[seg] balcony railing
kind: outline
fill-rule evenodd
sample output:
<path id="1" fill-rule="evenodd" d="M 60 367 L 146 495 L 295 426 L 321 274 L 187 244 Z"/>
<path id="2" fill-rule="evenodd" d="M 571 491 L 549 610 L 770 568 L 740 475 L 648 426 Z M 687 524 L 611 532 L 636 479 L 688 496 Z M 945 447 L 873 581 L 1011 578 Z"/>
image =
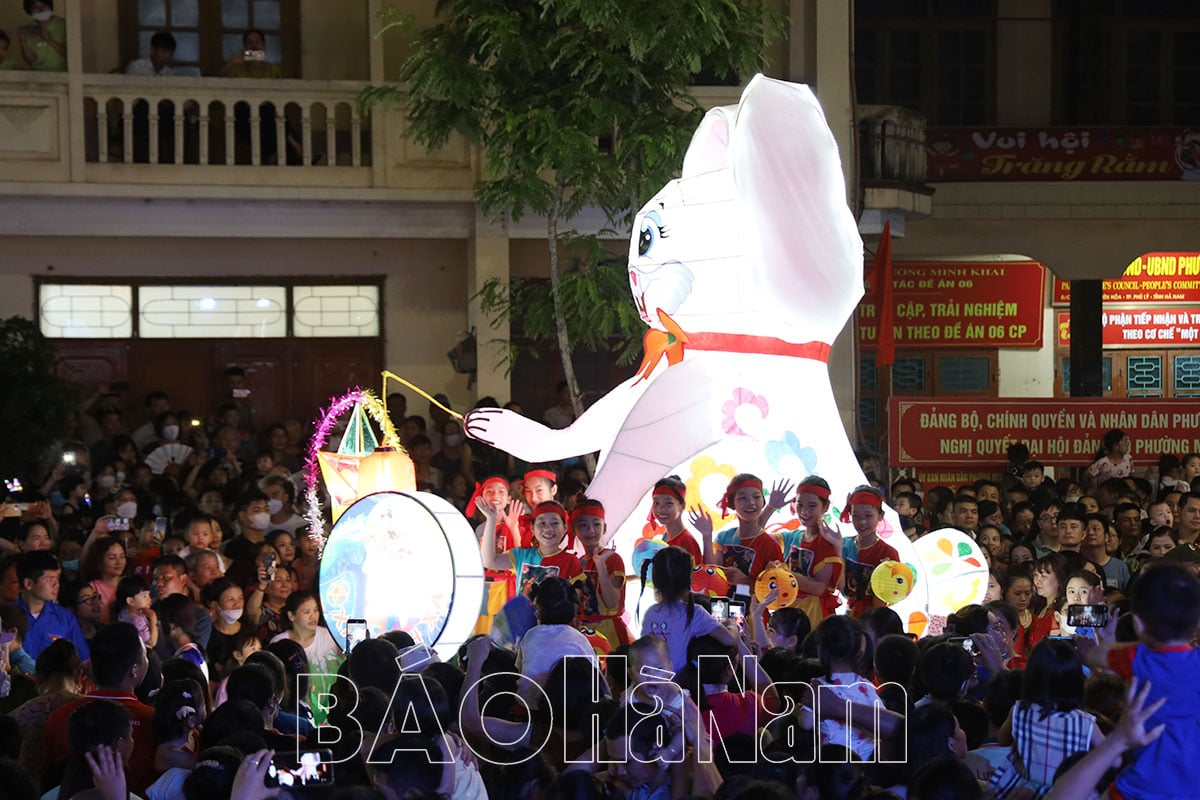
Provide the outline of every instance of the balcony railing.
<path id="1" fill-rule="evenodd" d="M 926 122 L 924 116 L 917 112 L 895 106 L 860 106 L 860 129 L 861 174 L 864 183 L 894 183 L 922 187 L 926 182 Z"/>
<path id="2" fill-rule="evenodd" d="M 0 72 L 0 184 L 8 184 L 8 191 L 23 191 L 26 184 L 82 184 L 151 187 L 147 193 L 186 194 L 193 187 L 205 187 L 206 195 L 220 195 L 223 189 L 305 187 L 327 192 L 339 190 L 383 190 L 433 200 L 469 200 L 479 175 L 479 155 L 459 136 L 434 152 L 405 138 L 406 120 L 398 105 L 359 111 L 356 100 L 368 83 L 352 81 L 268 80 L 209 78 L 149 78 L 110 74 Z M 695 87 L 696 98 L 704 108 L 735 103 L 741 91 L 736 87 Z"/>
<path id="3" fill-rule="evenodd" d="M 122 76 L 88 76 L 83 85 L 88 162 L 214 165 L 370 166 L 370 117 L 360 113 L 354 100 L 363 87 L 352 82 L 342 86 L 291 81 L 265 81 L 226 79 L 191 79 L 143 81 Z"/>
<path id="4" fill-rule="evenodd" d="M 464 140 L 456 139 L 434 154 L 404 139 L 405 119 L 398 108 L 374 108 L 364 113 L 357 106 L 357 97 L 368 84 L 362 82 L 201 78 L 146 78 L 118 75 L 79 75 L 0 72 L 0 181 L 15 182 L 254 187 L 320 187 L 332 189 L 432 189 L 469 192 L 476 179 L 476 159 Z"/>

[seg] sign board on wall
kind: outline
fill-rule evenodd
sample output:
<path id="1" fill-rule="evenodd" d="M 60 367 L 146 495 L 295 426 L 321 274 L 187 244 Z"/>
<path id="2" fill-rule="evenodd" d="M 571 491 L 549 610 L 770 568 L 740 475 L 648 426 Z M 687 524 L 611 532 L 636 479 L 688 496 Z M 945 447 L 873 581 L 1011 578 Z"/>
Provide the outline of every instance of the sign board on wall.
<path id="1" fill-rule="evenodd" d="M 1109 349 L 1122 348 L 1172 348 L 1195 347 L 1200 345 L 1200 305 L 1191 306 L 1125 307 L 1105 308 L 1102 314 L 1102 346 Z M 1070 316 L 1068 312 L 1061 311 L 1056 314 L 1056 345 L 1065 348 L 1070 346 Z"/>
<path id="2" fill-rule="evenodd" d="M 1043 339 L 1043 312 L 1046 272 L 1042 264 L 1032 261 L 1010 262 L 896 262 L 893 267 L 894 328 L 896 348 L 1039 348 Z M 878 312 L 874 289 L 868 279 L 867 296 L 858 307 L 859 345 L 870 348 L 876 345 Z"/>
<path id="3" fill-rule="evenodd" d="M 994 480 L 1001 474 L 1001 469 L 986 471 L 955 469 L 917 468 L 913 470 L 912 476 L 919 480 L 927 488 L 933 486 L 941 485 L 957 487 L 972 483 L 981 479 Z"/>
<path id="4" fill-rule="evenodd" d="M 892 397 L 890 404 L 890 462 L 895 467 L 970 468 L 974 470 L 1006 464 L 1006 446 L 1018 441 L 1028 444 L 1033 458 L 1046 464 L 1084 466 L 1094 461 L 1101 437 L 1110 429 L 1122 429 L 1133 442 L 1131 454 L 1136 464 L 1149 464 L 1165 453 L 1180 455 L 1200 451 L 1200 400 L 1109 400 L 1094 398 L 1073 398 L 961 400 Z"/>
<path id="5" fill-rule="evenodd" d="M 975 181 L 1042 181 L 1191 180 L 1200 179 L 1200 128 L 1168 127 L 1106 127 L 1055 127 L 1033 128 L 1011 127 L 931 127 L 926 130 L 927 178 L 930 182 Z"/>
<path id="6" fill-rule="evenodd" d="M 1125 271 L 1122 279 L 1104 280 L 1102 290 L 1104 303 L 1168 303 L 1179 302 L 1200 304 L 1200 253 L 1148 253 L 1133 261 Z M 1061 306 L 1070 305 L 1070 282 L 1055 279 L 1052 304 Z"/>

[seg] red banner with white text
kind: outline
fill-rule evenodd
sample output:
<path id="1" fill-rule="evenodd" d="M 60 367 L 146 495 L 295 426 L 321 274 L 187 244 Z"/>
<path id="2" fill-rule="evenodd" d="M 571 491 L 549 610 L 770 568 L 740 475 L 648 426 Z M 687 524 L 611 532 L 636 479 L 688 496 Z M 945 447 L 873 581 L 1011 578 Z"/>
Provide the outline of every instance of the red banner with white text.
<path id="1" fill-rule="evenodd" d="M 896 348 L 1036 348 L 1042 345 L 1046 268 L 1036 261 L 1006 262 L 896 262 L 893 266 L 894 331 Z M 868 275 L 867 295 L 858 307 L 859 340 L 862 347 L 872 348 L 876 345 L 879 317 L 875 289 Z"/>
<path id="2" fill-rule="evenodd" d="M 964 181 L 1101 181 L 1194 180 L 1200 177 L 1200 128 L 1087 126 L 1077 127 L 929 127 L 926 135 L 927 179 L 930 183 Z"/>
<path id="3" fill-rule="evenodd" d="M 1084 466 L 1093 463 L 1102 436 L 1110 429 L 1120 429 L 1131 437 L 1134 466 L 1148 466 L 1164 454 L 1183 455 L 1200 451 L 1200 400 L 1109 400 L 1094 398 L 997 399 L 985 400 L 893 397 L 890 402 L 890 462 L 893 467 L 964 468 L 981 471 L 1006 464 L 1006 447 L 1015 442 L 1027 443 L 1033 458 L 1046 464 Z"/>

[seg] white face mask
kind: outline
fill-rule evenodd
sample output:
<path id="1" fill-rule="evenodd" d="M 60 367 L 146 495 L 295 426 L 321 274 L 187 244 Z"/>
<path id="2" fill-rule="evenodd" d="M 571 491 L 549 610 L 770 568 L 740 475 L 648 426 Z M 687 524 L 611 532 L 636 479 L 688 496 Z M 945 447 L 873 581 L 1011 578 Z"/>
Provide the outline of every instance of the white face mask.
<path id="1" fill-rule="evenodd" d="M 162 429 L 162 433 L 164 440 L 173 441 L 177 439 L 181 428 L 177 425 L 165 425 Z"/>
<path id="2" fill-rule="evenodd" d="M 455 447 L 461 445 L 464 440 L 464 436 L 460 433 L 446 435 L 444 438 L 445 445 L 449 447 Z"/>
<path id="3" fill-rule="evenodd" d="M 242 618 L 244 609 L 242 608 L 238 608 L 236 609 L 227 610 L 223 609 L 219 610 L 219 614 L 222 620 L 227 623 L 234 623 Z"/>
<path id="4" fill-rule="evenodd" d="M 117 483 L 122 483 L 126 480 L 127 474 L 123 471 L 117 471 L 115 475 L 115 479 Z"/>
<path id="5" fill-rule="evenodd" d="M 1071 503 L 1076 503 L 1080 501 L 1080 496 L 1076 495 L 1074 496 L 1068 495 L 1065 499 L 1066 502 Z"/>
<path id="6" fill-rule="evenodd" d="M 117 505 L 116 510 L 118 516 L 125 519 L 132 519 L 137 516 L 138 507 L 136 502 L 131 501 L 127 501 Z"/>
<path id="7" fill-rule="evenodd" d="M 47 22 L 52 16 L 52 11 L 43 11 L 31 15 L 33 19 L 40 23 Z"/>
<path id="8" fill-rule="evenodd" d="M 269 514 L 272 516 L 279 513 L 283 508 L 283 501 L 273 498 L 268 500 L 268 504 Z"/>
<path id="9" fill-rule="evenodd" d="M 116 480 L 114 475 L 105 474 L 98 477 L 96 482 L 98 486 L 104 489 L 111 489 L 115 484 Z"/>
<path id="10" fill-rule="evenodd" d="M 270 523 L 270 515 L 266 512 L 260 512 L 255 514 L 250 515 L 248 519 L 250 527 L 256 530 L 265 530 Z"/>

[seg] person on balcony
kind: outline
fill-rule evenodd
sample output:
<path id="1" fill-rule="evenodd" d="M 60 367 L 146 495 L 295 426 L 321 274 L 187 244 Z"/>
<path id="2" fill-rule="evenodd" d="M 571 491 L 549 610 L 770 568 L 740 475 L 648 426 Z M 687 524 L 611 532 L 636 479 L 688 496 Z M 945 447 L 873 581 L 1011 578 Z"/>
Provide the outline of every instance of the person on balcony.
<path id="1" fill-rule="evenodd" d="M 67 71 L 66 23 L 64 19 L 53 14 L 53 0 L 24 0 L 23 5 L 24 11 L 33 18 L 35 24 L 19 28 L 18 35 L 22 58 L 29 69 L 37 71 L 60 72 Z"/>
<path id="2" fill-rule="evenodd" d="M 234 56 L 223 68 L 223 76 L 233 78 L 278 79 L 284 78 L 280 64 L 271 63 L 266 60 L 265 35 L 261 30 L 249 29 L 243 33 L 243 51 Z"/>
<path id="3" fill-rule="evenodd" d="M 282 79 L 284 75 L 281 65 L 266 61 L 265 33 L 256 29 L 249 29 L 243 33 L 243 51 L 232 58 L 225 66 L 222 73 L 225 78 Z M 278 145 L 276 133 L 276 115 L 280 113 L 275 104 L 264 102 L 259 107 L 260 123 L 260 156 L 262 165 L 278 163 Z M 240 164 L 250 159 L 246 155 L 251 145 L 250 116 L 248 107 L 239 103 L 235 108 L 235 140 L 240 154 L 238 160 Z M 286 127 L 285 138 L 287 164 L 301 164 L 302 148 L 290 122 Z"/>
<path id="4" fill-rule="evenodd" d="M 4 30 L 0 29 L 0 71 L 21 70 L 26 68 L 24 62 L 15 54 L 10 54 L 11 44 L 11 40 L 8 34 Z"/>
<path id="5" fill-rule="evenodd" d="M 125 74 L 143 77 L 171 77 L 175 74 L 170 65 L 175 53 L 177 44 L 175 39 L 171 33 L 164 31 L 158 31 L 151 38 L 149 56 L 131 61 L 125 68 Z"/>

